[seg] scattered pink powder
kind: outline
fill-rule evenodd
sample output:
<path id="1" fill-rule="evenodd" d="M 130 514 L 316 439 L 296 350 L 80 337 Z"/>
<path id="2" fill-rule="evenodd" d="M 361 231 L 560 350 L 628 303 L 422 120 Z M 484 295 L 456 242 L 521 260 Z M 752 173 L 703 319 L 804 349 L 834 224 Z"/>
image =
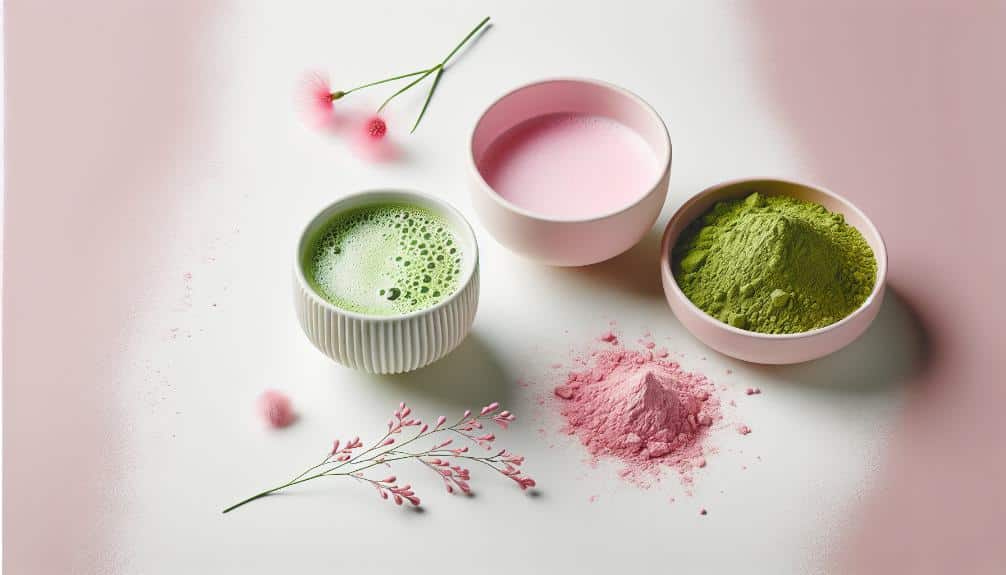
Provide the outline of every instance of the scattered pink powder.
<path id="1" fill-rule="evenodd" d="M 614 345 L 618 345 L 618 338 L 612 331 L 608 331 L 600 336 L 600 340 Z"/>
<path id="2" fill-rule="evenodd" d="M 274 390 L 267 390 L 259 396 L 257 403 L 258 410 L 260 415 L 269 426 L 275 428 L 283 428 L 295 422 L 296 416 L 293 411 L 290 399 L 281 392 Z"/>
<path id="3" fill-rule="evenodd" d="M 745 425 L 741 424 L 743 425 L 740 425 L 736 428 L 738 433 L 742 435 L 747 435 L 751 433 L 751 429 L 749 426 Z"/>
<path id="4" fill-rule="evenodd" d="M 750 387 L 745 390 L 746 395 L 753 395 L 760 394 L 761 390 L 758 388 L 750 388 Z"/>
<path id="5" fill-rule="evenodd" d="M 559 408 L 566 419 L 565 431 L 576 436 L 594 457 L 614 456 L 627 465 L 620 475 L 637 484 L 646 485 L 646 478 L 658 475 L 663 466 L 677 469 L 684 480 L 690 480 L 690 472 L 703 460 L 703 442 L 713 421 L 719 419 L 719 401 L 713 396 L 714 386 L 705 376 L 684 371 L 676 362 L 653 358 L 652 354 L 620 349 L 598 351 L 592 355 L 592 365 L 583 370 L 569 373 L 565 383 L 554 388 L 555 395 L 563 400 Z"/>
<path id="6" fill-rule="evenodd" d="M 708 514 L 708 512 L 705 508 L 701 508 L 699 512 L 700 514 L 700 515 L 704 516 Z"/>

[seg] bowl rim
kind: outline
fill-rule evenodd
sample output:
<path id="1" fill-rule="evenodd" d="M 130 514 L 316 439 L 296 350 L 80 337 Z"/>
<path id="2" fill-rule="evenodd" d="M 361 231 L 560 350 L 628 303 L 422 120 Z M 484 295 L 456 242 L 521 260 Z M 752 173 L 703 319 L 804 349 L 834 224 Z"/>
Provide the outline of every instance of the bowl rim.
<path id="1" fill-rule="evenodd" d="M 301 288 L 314 302 L 331 312 L 355 319 L 378 323 L 396 322 L 420 316 L 434 313 L 456 300 L 469 286 L 479 267 L 479 250 L 476 236 L 470 222 L 461 211 L 448 201 L 423 192 L 401 188 L 388 187 L 366 189 L 351 193 L 329 203 L 315 213 L 302 228 L 295 247 L 294 273 Z M 335 305 L 319 295 L 307 279 L 301 261 L 301 253 L 309 231 L 322 215 L 340 204 L 361 198 L 381 195 L 390 195 L 402 198 L 404 202 L 417 198 L 432 204 L 444 212 L 451 213 L 463 224 L 463 230 L 454 230 L 467 234 L 470 239 L 473 250 L 471 259 L 456 290 L 449 296 L 432 306 L 405 314 L 385 315 L 366 314 L 345 309 Z M 333 217 L 335 212 L 328 216 Z"/>
<path id="2" fill-rule="evenodd" d="M 601 80 L 586 77 L 566 76 L 542 78 L 523 84 L 511 89 L 495 99 L 481 111 L 469 134 L 468 143 L 468 163 L 471 170 L 491 198 L 507 210 L 537 221 L 560 223 L 587 223 L 607 219 L 630 210 L 642 203 L 655 192 L 659 192 L 660 184 L 669 171 L 672 159 L 672 145 L 666 123 L 656 110 L 641 97 L 626 88 Z M 578 83 L 608 89 L 632 101 L 646 111 L 660 128 L 663 136 L 660 140 L 662 148 L 657 159 L 661 168 L 649 188 L 630 204 L 599 215 L 582 218 L 566 218 L 550 216 L 525 209 L 504 198 L 486 181 L 478 167 L 474 153 L 474 140 L 476 132 L 488 113 L 502 101 L 523 90 L 546 84 L 559 82 Z"/>
<path id="3" fill-rule="evenodd" d="M 685 201 L 672 215 L 665 229 L 661 243 L 660 262 L 661 274 L 665 286 L 670 283 L 672 292 L 684 305 L 704 322 L 734 334 L 758 339 L 783 341 L 814 337 L 840 329 L 865 313 L 882 294 L 886 283 L 887 267 L 887 248 L 883 236 L 869 217 L 853 203 L 843 196 L 817 184 L 769 176 L 731 179 L 706 188 Z M 832 198 L 860 217 L 867 228 L 866 232 L 874 235 L 880 247 L 880 253 L 873 249 L 877 267 L 876 279 L 873 288 L 867 298 L 854 311 L 838 321 L 823 327 L 801 332 L 782 334 L 768 334 L 741 329 L 730 325 L 712 316 L 697 306 L 684 294 L 673 275 L 670 259 L 671 252 L 670 239 L 670 230 L 675 222 L 687 208 L 704 198 L 728 188 L 757 182 L 772 182 L 807 188 Z M 665 297 L 670 301 L 670 296 L 665 293 Z M 862 235 L 864 230 L 859 230 Z"/>

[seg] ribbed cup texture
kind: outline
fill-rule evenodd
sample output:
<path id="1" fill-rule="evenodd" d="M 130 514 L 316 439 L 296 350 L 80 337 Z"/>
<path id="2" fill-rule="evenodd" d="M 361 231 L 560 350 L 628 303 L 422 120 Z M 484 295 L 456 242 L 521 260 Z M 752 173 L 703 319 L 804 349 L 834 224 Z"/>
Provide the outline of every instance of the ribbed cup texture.
<path id="1" fill-rule="evenodd" d="M 311 342 L 321 351 L 334 360 L 349 367 L 371 373 L 390 374 L 412 371 L 438 360 L 454 349 L 467 335 L 475 318 L 479 295 L 479 271 L 477 265 L 467 284 L 447 302 L 408 317 L 393 316 L 368 318 L 352 317 L 327 304 L 295 275 L 295 306 L 299 322 Z"/>

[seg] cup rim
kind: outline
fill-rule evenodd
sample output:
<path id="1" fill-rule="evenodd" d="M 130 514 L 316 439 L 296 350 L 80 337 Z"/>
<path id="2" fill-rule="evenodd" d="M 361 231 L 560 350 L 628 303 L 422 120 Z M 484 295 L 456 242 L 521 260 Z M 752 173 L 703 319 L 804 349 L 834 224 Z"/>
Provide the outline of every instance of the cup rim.
<path id="1" fill-rule="evenodd" d="M 661 182 L 669 170 L 672 158 L 672 146 L 667 126 L 663 119 L 651 105 L 632 91 L 617 85 L 597 79 L 572 76 L 546 77 L 545 78 L 520 85 L 495 98 L 479 115 L 470 132 L 468 140 L 469 150 L 468 159 L 469 166 L 478 180 L 496 202 L 506 209 L 525 217 L 544 222 L 567 223 L 586 223 L 607 219 L 630 210 L 642 203 L 659 188 Z M 646 111 L 662 131 L 661 150 L 658 159 L 662 168 L 645 192 L 632 202 L 620 208 L 599 215 L 582 218 L 566 218 L 551 216 L 528 210 L 504 198 L 487 182 L 478 168 L 474 152 L 474 140 L 476 132 L 488 113 L 499 103 L 520 91 L 541 85 L 559 82 L 567 82 L 585 84 L 610 90 L 632 101 Z"/>
<path id="2" fill-rule="evenodd" d="M 315 213 L 307 222 L 300 233 L 296 245 L 294 268 L 297 279 L 303 289 L 315 303 L 334 313 L 356 319 L 374 322 L 393 322 L 434 313 L 457 299 L 471 282 L 478 269 L 479 255 L 477 239 L 471 224 L 461 211 L 448 201 L 419 191 L 400 188 L 372 188 L 348 194 L 326 205 Z M 435 205 L 440 210 L 454 215 L 463 224 L 463 229 L 454 231 L 465 233 L 470 239 L 473 251 L 470 262 L 460 280 L 457 289 L 449 296 L 432 306 L 404 314 L 386 315 L 374 315 L 357 312 L 339 307 L 319 295 L 307 279 L 301 261 L 301 255 L 308 233 L 321 216 L 338 205 L 362 197 L 375 196 L 385 194 L 399 196 L 406 202 L 411 198 L 417 198 Z M 332 217 L 338 212 L 334 212 L 327 217 Z"/>
<path id="3" fill-rule="evenodd" d="M 814 337 L 839 329 L 852 322 L 870 308 L 883 292 L 886 283 L 887 267 L 887 249 L 883 236 L 870 218 L 854 204 L 843 196 L 817 184 L 768 176 L 731 179 L 711 186 L 692 196 L 677 209 L 668 222 L 663 235 L 661 245 L 661 274 L 665 279 L 665 286 L 669 283 L 674 294 L 685 306 L 705 323 L 738 335 L 772 341 L 793 340 Z M 835 200 L 860 217 L 865 224 L 866 232 L 876 237 L 880 250 L 873 249 L 877 267 L 876 279 L 872 290 L 866 299 L 852 312 L 838 321 L 823 327 L 801 332 L 782 334 L 769 334 L 737 328 L 712 316 L 693 303 L 681 290 L 671 268 L 670 232 L 673 224 L 678 220 L 686 209 L 706 197 L 714 194 L 726 188 L 755 182 L 773 182 L 812 189 Z"/>

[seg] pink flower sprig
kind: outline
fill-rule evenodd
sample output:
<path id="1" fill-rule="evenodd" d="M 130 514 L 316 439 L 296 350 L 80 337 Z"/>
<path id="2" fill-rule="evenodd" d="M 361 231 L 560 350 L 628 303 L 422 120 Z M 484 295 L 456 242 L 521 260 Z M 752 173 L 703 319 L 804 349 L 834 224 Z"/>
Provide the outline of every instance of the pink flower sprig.
<path id="1" fill-rule="evenodd" d="M 435 91 L 451 58 L 489 22 L 490 18 L 486 17 L 462 39 L 444 59 L 431 67 L 363 84 L 347 90 L 333 90 L 326 77 L 319 75 L 311 75 L 305 85 L 304 92 L 312 115 L 323 125 L 325 120 L 331 116 L 334 102 L 357 91 L 367 88 L 414 77 L 413 80 L 389 96 L 378 108 L 374 116 L 365 123 L 366 134 L 374 139 L 383 138 L 387 131 L 387 124 L 380 114 L 393 99 L 417 85 L 431 75 L 434 76 L 422 108 L 410 132 L 415 132 L 426 112 Z"/>
<path id="2" fill-rule="evenodd" d="M 369 448 L 364 449 L 364 445 L 358 436 L 345 441 L 335 440 L 322 462 L 307 469 L 288 482 L 245 499 L 225 509 L 224 514 L 250 502 L 295 485 L 323 477 L 347 477 L 369 484 L 375 488 L 381 498 L 399 505 L 408 502 L 414 506 L 420 505 L 421 501 L 409 484 L 399 485 L 395 474 L 378 480 L 367 476 L 364 472 L 379 465 L 390 466 L 395 461 L 414 460 L 436 473 L 449 493 L 471 493 L 469 462 L 474 462 L 487 467 L 516 483 L 523 490 L 536 486 L 536 482 L 522 471 L 524 457 L 515 455 L 505 449 L 494 450 L 495 434 L 484 429 L 484 424 L 493 421 L 504 431 L 516 419 L 513 413 L 499 409 L 499 404 L 494 402 L 484 407 L 475 415 L 469 409 L 452 425 L 447 425 L 447 417 L 441 416 L 431 425 L 414 416 L 410 407 L 401 402 L 388 421 L 385 434 Z M 470 455 L 468 445 L 455 445 L 455 438 L 495 453 L 489 456 Z M 409 448 L 411 444 L 426 438 L 435 438 L 430 447 L 423 449 Z"/>

